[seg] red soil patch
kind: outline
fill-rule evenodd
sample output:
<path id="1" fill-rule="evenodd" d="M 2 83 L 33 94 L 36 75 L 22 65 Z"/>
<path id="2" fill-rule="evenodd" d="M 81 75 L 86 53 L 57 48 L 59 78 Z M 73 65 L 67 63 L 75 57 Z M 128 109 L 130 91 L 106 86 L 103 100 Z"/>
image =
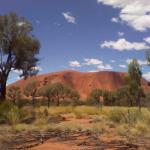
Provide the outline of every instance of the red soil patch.
<path id="1" fill-rule="evenodd" d="M 82 149 L 77 146 L 74 146 L 70 144 L 61 143 L 61 142 L 47 141 L 47 142 L 41 145 L 31 149 L 32 150 L 80 150 Z"/>

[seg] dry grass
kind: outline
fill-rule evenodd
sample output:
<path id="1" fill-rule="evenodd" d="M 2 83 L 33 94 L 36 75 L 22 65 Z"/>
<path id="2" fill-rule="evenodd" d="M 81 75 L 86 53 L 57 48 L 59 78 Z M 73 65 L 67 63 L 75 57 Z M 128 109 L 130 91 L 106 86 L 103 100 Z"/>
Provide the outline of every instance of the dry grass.
<path id="1" fill-rule="evenodd" d="M 29 111 L 25 109 L 22 110 L 26 110 L 26 114 L 25 119 L 28 115 L 29 118 L 33 116 L 34 114 L 35 120 L 29 124 L 25 123 L 20 123 L 12 126 L 8 125 L 2 126 L 1 124 L 0 129 L 1 131 L 5 130 L 6 131 L 15 130 L 20 131 L 29 130 L 34 130 L 38 131 L 51 129 L 58 130 L 68 131 L 81 130 L 89 130 L 93 132 L 97 132 L 104 133 L 106 134 L 110 132 L 111 133 L 112 131 L 120 136 L 126 136 L 131 133 L 131 136 L 139 136 L 143 135 L 148 134 L 150 135 L 150 130 L 149 126 L 150 122 L 150 112 L 147 108 L 143 108 L 141 113 L 139 113 L 138 108 L 130 108 L 130 109 L 126 107 L 104 107 L 101 109 L 97 107 L 83 106 L 71 107 L 73 106 L 62 106 L 60 107 L 50 107 L 48 110 L 47 107 L 43 107 L 35 108 L 36 109 L 29 108 L 28 107 Z M 75 120 L 71 122 L 63 121 L 61 121 L 56 123 L 49 120 L 49 117 L 52 116 L 56 117 L 61 116 L 69 116 Z M 92 121 L 88 123 L 84 123 L 82 124 L 79 120 L 82 119 L 88 120 Z M 32 109 L 32 114 L 29 110 L 31 109 Z"/>

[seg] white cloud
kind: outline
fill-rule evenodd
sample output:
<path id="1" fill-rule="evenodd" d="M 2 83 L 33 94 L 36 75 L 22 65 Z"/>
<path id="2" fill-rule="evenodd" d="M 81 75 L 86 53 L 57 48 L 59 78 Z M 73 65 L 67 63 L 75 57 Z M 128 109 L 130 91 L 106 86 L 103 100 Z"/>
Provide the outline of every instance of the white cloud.
<path id="1" fill-rule="evenodd" d="M 97 72 L 101 71 L 112 70 L 114 68 L 109 64 L 100 64 L 100 66 L 99 64 L 95 70 L 91 70 L 87 72 Z"/>
<path id="2" fill-rule="evenodd" d="M 98 72 L 98 70 L 89 70 L 91 71 L 87 71 L 90 72 Z"/>
<path id="3" fill-rule="evenodd" d="M 74 61 L 70 61 L 69 64 L 69 66 L 74 67 L 81 67 L 81 65 L 79 61 L 75 60 Z"/>
<path id="4" fill-rule="evenodd" d="M 143 74 L 143 77 L 148 80 L 150 80 L 150 72 L 146 72 L 148 73 Z"/>
<path id="5" fill-rule="evenodd" d="M 101 71 L 104 70 L 112 70 L 114 68 L 109 64 L 101 64 L 97 66 L 97 69 Z"/>
<path id="6" fill-rule="evenodd" d="M 138 59 L 137 61 L 140 66 L 147 65 L 147 61 L 146 60 L 142 60 Z M 126 62 L 128 64 L 134 59 L 127 59 Z"/>
<path id="7" fill-rule="evenodd" d="M 73 15 L 69 12 L 63 12 L 62 14 L 67 21 L 67 22 L 75 24 L 76 22 L 76 20 L 74 16 L 71 16 Z"/>
<path id="8" fill-rule="evenodd" d="M 22 70 L 13 70 L 13 72 L 18 74 L 22 74 Z"/>
<path id="9" fill-rule="evenodd" d="M 71 61 L 69 62 L 69 66 L 74 67 L 81 67 L 88 66 L 92 66 L 95 68 L 92 70 L 88 72 L 94 72 L 106 70 L 111 70 L 114 68 L 109 64 L 105 64 L 102 60 L 93 58 L 84 58 L 82 62 L 76 61 L 78 60 Z"/>
<path id="10" fill-rule="evenodd" d="M 117 23 L 119 22 L 119 19 L 115 17 L 114 16 L 111 20 L 112 22 Z"/>
<path id="11" fill-rule="evenodd" d="M 127 59 L 126 62 L 128 64 L 130 64 L 131 63 L 133 59 Z"/>
<path id="12" fill-rule="evenodd" d="M 90 58 L 85 58 L 84 61 L 84 63 L 82 64 L 87 65 L 98 65 L 103 63 L 104 62 L 98 59 L 92 58 L 88 59 Z"/>
<path id="13" fill-rule="evenodd" d="M 119 37 L 120 36 L 124 36 L 124 32 L 118 32 Z"/>
<path id="14" fill-rule="evenodd" d="M 100 45 L 102 48 L 108 48 L 115 49 L 120 51 L 127 50 L 142 50 L 149 49 L 150 47 L 145 44 L 146 43 L 140 42 L 130 42 L 123 38 L 121 38 L 116 41 L 103 41 L 105 42 Z"/>
<path id="15" fill-rule="evenodd" d="M 136 30 L 140 31 L 144 31 L 150 28 L 150 13 L 149 15 L 150 9 L 150 1 L 148 0 L 97 0 L 98 3 L 103 3 L 103 4 L 112 6 L 114 8 L 119 8 L 120 10 L 119 17 L 122 21 L 126 23 L 130 26 L 134 28 Z"/>
<path id="16" fill-rule="evenodd" d="M 120 64 L 119 67 L 122 68 L 127 68 L 127 66 L 126 65 Z"/>
<path id="17" fill-rule="evenodd" d="M 26 23 L 22 21 L 23 22 L 18 22 L 17 26 L 18 25 L 19 26 L 22 26 Z"/>
<path id="18" fill-rule="evenodd" d="M 112 66 L 110 64 L 106 64 L 101 60 L 93 58 L 90 59 L 86 58 L 85 57 L 83 65 L 93 65 L 97 68 L 96 69 L 91 71 L 93 72 L 105 70 L 112 70 Z"/>
<path id="19" fill-rule="evenodd" d="M 150 37 L 146 37 L 145 39 L 144 37 L 144 41 L 147 41 L 145 42 L 150 43 Z"/>

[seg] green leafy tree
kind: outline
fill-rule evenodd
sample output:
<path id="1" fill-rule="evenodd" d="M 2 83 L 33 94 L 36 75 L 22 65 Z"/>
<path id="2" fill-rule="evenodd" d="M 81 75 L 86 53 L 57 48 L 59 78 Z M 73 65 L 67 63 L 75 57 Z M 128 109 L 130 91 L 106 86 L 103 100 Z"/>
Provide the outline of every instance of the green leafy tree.
<path id="1" fill-rule="evenodd" d="M 9 88 L 7 94 L 8 98 L 15 104 L 16 104 L 16 100 L 19 100 L 21 96 L 21 92 L 20 88 L 16 86 L 13 86 Z"/>
<path id="2" fill-rule="evenodd" d="M 128 68 L 128 72 L 129 76 L 132 81 L 137 82 L 135 83 L 139 86 L 141 86 L 141 80 L 142 74 L 141 69 L 136 59 L 134 59 L 129 63 Z"/>
<path id="3" fill-rule="evenodd" d="M 87 99 L 87 103 L 91 105 L 96 105 L 100 104 L 100 97 L 103 96 L 103 91 L 100 89 L 94 89 L 94 91 L 93 89 Z"/>
<path id="4" fill-rule="evenodd" d="M 19 76 L 26 77 L 33 75 L 37 73 L 36 66 L 38 60 L 36 56 L 39 52 L 40 44 L 38 40 L 32 35 L 32 31 L 33 29 L 32 25 L 26 18 L 18 16 L 14 13 L 10 13 L 10 14 L 0 16 L 0 99 L 1 101 L 6 99 L 6 86 L 7 80 L 9 75 L 12 70 L 19 70 L 23 73 Z"/>
<path id="5" fill-rule="evenodd" d="M 46 85 L 44 86 L 38 90 L 39 96 L 42 96 L 47 98 L 47 105 L 49 108 L 50 104 L 50 103 L 53 99 L 53 94 L 52 85 Z"/>
<path id="6" fill-rule="evenodd" d="M 69 96 L 71 99 L 71 103 L 74 107 L 75 106 L 80 104 L 80 96 L 78 92 L 78 91 L 71 89 L 70 92 L 70 96 Z"/>
<path id="7" fill-rule="evenodd" d="M 128 68 L 128 73 L 129 77 L 128 77 L 129 79 L 128 84 L 129 92 L 132 96 L 133 95 L 137 105 L 139 106 L 139 110 L 141 110 L 141 99 L 144 95 L 144 92 L 141 86 L 141 82 L 142 74 L 140 67 L 136 59 L 133 59 L 129 65 Z"/>
<path id="8" fill-rule="evenodd" d="M 52 93 L 55 101 L 56 101 L 58 107 L 60 104 L 60 100 L 63 99 L 64 99 L 64 87 L 62 83 L 55 83 L 53 84 L 52 85 Z"/>
<path id="9" fill-rule="evenodd" d="M 48 101 L 48 107 L 50 106 L 50 102 L 55 101 L 57 104 L 58 107 L 60 104 L 60 100 L 63 100 L 68 99 L 72 101 L 74 102 L 72 103 L 76 103 L 79 99 L 80 97 L 77 91 L 72 89 L 68 86 L 61 83 L 55 83 L 48 85 L 48 84 L 39 89 L 40 96 L 46 97 Z"/>
<path id="10" fill-rule="evenodd" d="M 117 105 L 115 104 L 116 98 L 115 92 L 105 90 L 103 93 L 104 101 L 104 105 L 110 106 Z"/>
<path id="11" fill-rule="evenodd" d="M 24 95 L 28 97 L 31 97 L 32 99 L 32 104 L 34 107 L 35 103 L 35 99 L 38 94 L 39 82 L 34 80 L 31 82 L 30 82 L 25 86 L 24 91 Z"/>

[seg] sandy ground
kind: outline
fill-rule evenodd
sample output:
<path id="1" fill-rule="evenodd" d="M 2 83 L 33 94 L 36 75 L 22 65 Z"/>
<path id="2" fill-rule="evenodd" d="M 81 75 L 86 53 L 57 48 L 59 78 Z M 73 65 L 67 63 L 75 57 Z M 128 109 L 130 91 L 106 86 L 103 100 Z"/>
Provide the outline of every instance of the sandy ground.
<path id="1" fill-rule="evenodd" d="M 55 142 L 50 140 L 41 145 L 31 149 L 32 150 L 80 150 L 82 149 L 77 146 L 72 145 L 67 143 Z"/>
<path id="2" fill-rule="evenodd" d="M 70 143 L 68 142 L 70 141 L 66 142 L 59 142 L 50 140 L 41 145 L 31 149 L 32 150 L 84 150 L 82 149 L 86 150 L 88 147 L 77 146 L 73 145 Z M 104 140 L 106 143 L 107 145 L 107 141 L 109 145 L 110 139 L 104 138 Z M 112 148 L 107 148 L 104 150 L 118 150 L 120 149 Z M 80 138 L 82 138 L 81 136 Z M 135 150 L 134 148 L 133 150 Z"/>

